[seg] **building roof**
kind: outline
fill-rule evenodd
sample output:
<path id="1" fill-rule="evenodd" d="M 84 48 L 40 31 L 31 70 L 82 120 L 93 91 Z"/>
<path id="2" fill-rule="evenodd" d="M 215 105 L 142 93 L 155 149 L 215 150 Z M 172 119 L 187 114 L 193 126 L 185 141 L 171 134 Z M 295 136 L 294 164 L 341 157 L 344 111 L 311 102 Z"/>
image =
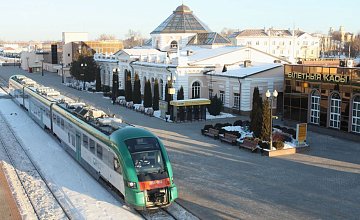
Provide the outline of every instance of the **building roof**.
<path id="1" fill-rule="evenodd" d="M 267 30 L 263 29 L 248 29 L 236 32 L 235 32 L 229 36 L 229 38 L 244 37 L 257 37 L 280 36 L 290 37 L 293 33 L 292 32 L 294 31 L 294 35 L 298 37 L 305 33 L 306 32 L 304 32 L 300 30 L 290 30 L 276 29 L 271 28 Z"/>
<path id="2" fill-rule="evenodd" d="M 174 12 L 163 22 L 153 31 L 152 30 L 151 34 L 167 33 L 200 33 L 211 32 L 211 30 L 202 22 L 195 16 L 188 6 L 182 4 L 182 5 L 178 6 Z"/>
<path id="3" fill-rule="evenodd" d="M 255 63 L 254 65 L 247 67 L 240 66 L 232 67 L 227 67 L 227 71 L 225 72 L 206 73 L 209 75 L 229 77 L 239 78 L 243 78 L 256 74 L 271 70 L 280 67 L 284 66 L 283 65 L 279 63 Z"/>
<path id="4" fill-rule="evenodd" d="M 227 44 L 231 44 L 230 40 L 226 38 L 215 32 L 210 32 L 208 33 L 199 33 L 194 36 L 189 40 L 188 45 L 212 45 Z"/>

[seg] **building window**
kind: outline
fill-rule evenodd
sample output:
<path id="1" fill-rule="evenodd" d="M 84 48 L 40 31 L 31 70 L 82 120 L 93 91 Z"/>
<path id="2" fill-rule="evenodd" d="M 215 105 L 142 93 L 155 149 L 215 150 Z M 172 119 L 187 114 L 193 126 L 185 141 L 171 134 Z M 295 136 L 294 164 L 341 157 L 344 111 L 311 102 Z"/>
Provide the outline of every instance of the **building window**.
<path id="1" fill-rule="evenodd" d="M 264 41 L 264 45 L 267 46 L 267 41 Z"/>
<path id="2" fill-rule="evenodd" d="M 330 127 L 339 129 L 340 127 L 340 118 L 341 114 L 340 110 L 341 106 L 341 101 L 340 97 L 338 93 L 333 93 L 331 97 L 330 106 Z"/>
<path id="3" fill-rule="evenodd" d="M 89 141 L 87 136 L 84 134 L 83 135 L 83 145 L 87 150 L 88 148 L 88 141 Z"/>
<path id="4" fill-rule="evenodd" d="M 197 81 L 193 83 L 192 86 L 192 98 L 200 98 L 200 83 Z"/>
<path id="5" fill-rule="evenodd" d="M 311 102 L 310 119 L 310 123 L 317 124 L 319 124 L 320 118 L 320 95 L 319 91 L 316 90 L 311 93 Z"/>
<path id="6" fill-rule="evenodd" d="M 176 42 L 175 40 L 171 42 L 170 47 L 172 49 L 177 49 L 178 47 L 178 45 L 177 40 Z"/>
<path id="7" fill-rule="evenodd" d="M 354 98 L 353 102 L 352 115 L 352 132 L 360 133 L 360 95 L 358 95 Z"/>
<path id="8" fill-rule="evenodd" d="M 247 45 L 251 45 L 252 44 L 250 40 L 249 42 L 248 40 Z"/>
<path id="9" fill-rule="evenodd" d="M 256 41 L 256 45 L 259 45 L 259 41 Z"/>
<path id="10" fill-rule="evenodd" d="M 273 40 L 272 45 L 276 45 L 276 42 L 274 41 Z"/>
<path id="11" fill-rule="evenodd" d="M 213 89 L 209 89 L 209 98 L 210 100 L 213 96 Z"/>
<path id="12" fill-rule="evenodd" d="M 220 93 L 220 99 L 224 105 L 225 102 L 225 92 L 223 91 L 219 91 Z"/>
<path id="13" fill-rule="evenodd" d="M 103 154 L 103 150 L 101 145 L 97 144 L 96 145 L 97 157 L 100 159 L 102 159 Z"/>
<path id="14" fill-rule="evenodd" d="M 239 109 L 240 103 L 240 97 L 239 93 L 234 93 L 234 102 L 233 107 L 237 109 Z"/>

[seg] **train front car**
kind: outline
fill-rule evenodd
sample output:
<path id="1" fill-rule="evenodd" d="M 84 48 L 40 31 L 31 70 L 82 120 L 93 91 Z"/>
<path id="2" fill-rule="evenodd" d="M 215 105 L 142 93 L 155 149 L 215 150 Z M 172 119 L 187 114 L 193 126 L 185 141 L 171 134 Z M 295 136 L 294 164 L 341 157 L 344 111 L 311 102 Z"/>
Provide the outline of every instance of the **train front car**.
<path id="1" fill-rule="evenodd" d="M 127 127 L 114 132 L 110 137 L 112 142 L 116 143 L 118 149 L 120 153 L 125 187 L 125 194 L 124 192 L 125 201 L 136 209 L 140 210 L 161 208 L 169 206 L 177 197 L 177 189 L 173 181 L 173 174 L 170 162 L 167 153 L 163 144 L 155 135 L 148 131 L 140 128 L 131 127 Z"/>

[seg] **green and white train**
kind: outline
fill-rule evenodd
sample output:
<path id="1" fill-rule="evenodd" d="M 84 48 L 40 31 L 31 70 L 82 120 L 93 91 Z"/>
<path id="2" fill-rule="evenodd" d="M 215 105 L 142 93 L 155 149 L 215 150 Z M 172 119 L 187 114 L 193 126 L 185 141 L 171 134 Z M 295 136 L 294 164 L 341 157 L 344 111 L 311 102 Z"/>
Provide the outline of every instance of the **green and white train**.
<path id="1" fill-rule="evenodd" d="M 22 75 L 10 76 L 9 83 L 10 94 L 15 102 L 27 110 L 30 117 L 36 121 L 40 126 L 51 131 L 60 141 L 63 148 L 79 163 L 96 178 L 101 178 L 124 196 L 126 203 L 138 210 L 153 209 L 169 206 L 178 196 L 176 185 L 174 184 L 172 168 L 165 148 L 161 140 L 149 131 L 129 125 L 116 118 L 108 116 L 104 112 L 73 100 L 48 87 L 45 87 Z"/>

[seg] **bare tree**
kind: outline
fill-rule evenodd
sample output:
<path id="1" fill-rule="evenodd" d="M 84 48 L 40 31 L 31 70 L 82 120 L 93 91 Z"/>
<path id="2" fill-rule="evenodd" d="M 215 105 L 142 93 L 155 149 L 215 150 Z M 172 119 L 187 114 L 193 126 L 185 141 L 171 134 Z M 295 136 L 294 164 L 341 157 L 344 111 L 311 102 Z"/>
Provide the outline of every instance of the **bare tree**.
<path id="1" fill-rule="evenodd" d="M 131 29 L 129 29 L 127 34 L 126 35 L 125 34 L 126 38 L 124 41 L 124 48 L 132 48 L 136 46 L 142 46 L 144 42 L 144 39 L 139 31 L 135 31 Z"/>
<path id="2" fill-rule="evenodd" d="M 111 40 L 116 40 L 116 37 L 113 35 L 106 34 L 102 34 L 96 39 L 100 41 Z"/>

